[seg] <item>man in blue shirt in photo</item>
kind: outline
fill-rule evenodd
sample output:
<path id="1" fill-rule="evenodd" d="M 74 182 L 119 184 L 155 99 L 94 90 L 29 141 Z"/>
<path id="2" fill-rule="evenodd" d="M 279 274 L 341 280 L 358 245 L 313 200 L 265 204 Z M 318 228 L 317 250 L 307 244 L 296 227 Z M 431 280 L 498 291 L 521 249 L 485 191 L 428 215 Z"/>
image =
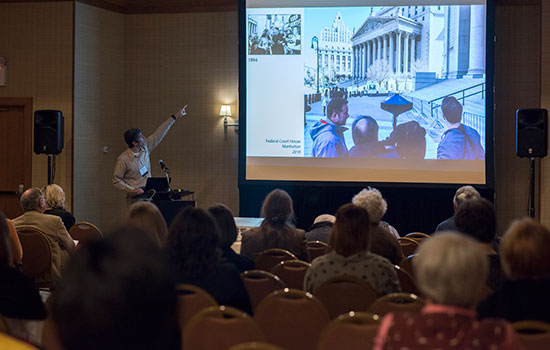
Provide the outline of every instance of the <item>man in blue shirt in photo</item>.
<path id="1" fill-rule="evenodd" d="M 474 129 L 461 123 L 463 107 L 455 97 L 448 96 L 443 99 L 441 107 L 443 115 L 447 125 L 447 129 L 443 134 L 437 150 L 437 159 L 462 159 L 471 160 L 476 159 L 481 160 L 485 160 L 485 153 L 481 143 L 481 139 L 479 133 Z"/>
<path id="2" fill-rule="evenodd" d="M 346 99 L 340 98 L 333 98 L 327 106 L 327 120 L 322 119 L 314 124 L 309 131 L 313 141 L 312 157 L 342 157 L 346 156 L 348 151 L 343 134 L 348 128 L 344 126 L 349 116 L 348 111 L 348 103 Z"/>

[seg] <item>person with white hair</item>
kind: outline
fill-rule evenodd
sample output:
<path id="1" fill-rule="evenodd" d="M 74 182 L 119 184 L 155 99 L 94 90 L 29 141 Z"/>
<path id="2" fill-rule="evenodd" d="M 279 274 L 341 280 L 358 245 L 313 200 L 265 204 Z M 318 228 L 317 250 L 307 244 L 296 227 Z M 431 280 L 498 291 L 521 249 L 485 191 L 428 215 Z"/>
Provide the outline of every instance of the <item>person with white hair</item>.
<path id="1" fill-rule="evenodd" d="M 385 316 L 380 325 L 375 341 L 374 350 L 407 348 L 411 350 L 444 349 L 522 349 L 515 337 L 511 324 L 503 320 L 494 319 L 478 320 L 475 309 L 482 295 L 488 272 L 488 263 L 485 252 L 474 239 L 455 232 L 445 232 L 436 235 L 422 244 L 413 265 L 419 288 L 428 300 L 427 305 L 418 314 L 404 313 L 391 313 Z"/>
<path id="2" fill-rule="evenodd" d="M 481 197 L 478 191 L 472 186 L 466 185 L 458 188 L 453 198 L 453 210 L 455 214 L 460 204 L 467 200 L 476 199 L 480 199 Z M 454 220 L 455 216 L 454 215 L 439 224 L 434 232 L 443 231 L 455 231 L 459 232 Z"/>
<path id="3" fill-rule="evenodd" d="M 352 203 L 365 209 L 369 215 L 371 226 L 381 226 L 392 234 L 397 238 L 400 238 L 398 231 L 392 226 L 386 222 L 381 221 L 387 210 L 387 203 L 378 189 L 369 187 L 362 190 L 352 198 Z"/>
<path id="4" fill-rule="evenodd" d="M 45 214 L 53 215 L 57 216 L 61 218 L 65 227 L 66 227 L 67 231 L 75 224 L 75 217 L 71 213 L 66 210 L 66 206 L 65 204 L 66 198 L 65 194 L 63 190 L 59 185 L 55 184 L 48 184 L 44 189 L 44 195 L 46 202 L 46 209 Z"/>

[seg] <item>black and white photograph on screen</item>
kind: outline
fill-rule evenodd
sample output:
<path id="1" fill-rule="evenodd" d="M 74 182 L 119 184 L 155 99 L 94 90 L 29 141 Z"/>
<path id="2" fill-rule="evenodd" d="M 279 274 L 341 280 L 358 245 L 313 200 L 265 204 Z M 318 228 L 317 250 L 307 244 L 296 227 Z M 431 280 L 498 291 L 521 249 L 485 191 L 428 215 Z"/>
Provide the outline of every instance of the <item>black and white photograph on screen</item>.
<path id="1" fill-rule="evenodd" d="M 300 14 L 256 14 L 252 15 L 248 15 L 248 55 L 301 55 L 301 35 L 302 27 Z"/>
<path id="2" fill-rule="evenodd" d="M 304 28 L 304 100 L 305 106 L 304 157 L 344 157 L 430 159 L 485 159 L 485 120 L 486 88 L 485 55 L 486 7 L 482 5 L 441 5 L 437 6 L 388 6 L 353 8 L 306 8 L 304 13 L 307 23 Z"/>

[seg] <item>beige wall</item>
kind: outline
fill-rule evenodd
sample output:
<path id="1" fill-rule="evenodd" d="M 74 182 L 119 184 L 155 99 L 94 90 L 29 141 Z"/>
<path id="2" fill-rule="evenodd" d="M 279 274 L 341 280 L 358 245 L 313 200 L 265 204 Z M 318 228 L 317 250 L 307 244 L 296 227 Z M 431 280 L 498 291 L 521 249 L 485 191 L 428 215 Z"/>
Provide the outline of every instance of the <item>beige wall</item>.
<path id="1" fill-rule="evenodd" d="M 126 15 L 125 60 L 125 88 L 126 124 L 118 131 L 121 136 L 126 127 L 140 127 L 146 135 L 154 131 L 157 126 L 184 104 L 188 104 L 188 116 L 177 121 L 165 139 L 152 154 L 151 160 L 153 176 L 163 176 L 157 161 L 161 158 L 172 171 L 173 187 L 179 187 L 196 191 L 195 199 L 200 207 L 206 207 L 216 202 L 223 202 L 237 212 L 238 206 L 237 171 L 238 155 L 237 136 L 230 127 L 225 140 L 222 121 L 219 115 L 220 104 L 231 104 L 233 115 L 238 115 L 237 12 L 222 12 L 217 13 Z M 122 140 L 112 148 L 123 151 Z"/>
<path id="2" fill-rule="evenodd" d="M 518 158 L 515 154 L 515 110 L 521 108 L 538 107 L 540 102 L 540 4 L 519 6 L 497 6 L 496 10 L 495 31 L 497 38 L 495 45 L 495 98 L 496 108 L 494 121 L 495 125 L 495 159 L 496 205 L 498 224 L 501 232 L 506 229 L 513 219 L 527 215 L 527 200 L 529 188 L 529 161 L 524 158 Z"/>
<path id="3" fill-rule="evenodd" d="M 119 221 L 121 210 L 125 205 L 124 199 L 112 186 L 111 177 L 121 138 L 119 130 L 124 127 L 124 15 L 76 2 L 75 7 L 75 41 L 74 128 L 75 132 L 74 185 L 75 196 L 73 209 L 77 220 L 95 223 L 105 229 L 114 221 Z M 104 154 L 102 146 L 109 146 L 109 151 Z"/>
<path id="4" fill-rule="evenodd" d="M 8 69 L 7 86 L 0 88 L 0 97 L 33 97 L 33 110 L 50 109 L 62 110 L 65 119 L 65 147 L 57 159 L 57 170 L 55 181 L 67 191 L 68 206 L 71 207 L 72 181 L 72 156 L 73 60 L 73 2 L 56 2 L 54 3 L 0 3 L 0 56 L 6 57 Z M 44 187 L 47 183 L 47 155 L 32 155 L 32 186 Z"/>

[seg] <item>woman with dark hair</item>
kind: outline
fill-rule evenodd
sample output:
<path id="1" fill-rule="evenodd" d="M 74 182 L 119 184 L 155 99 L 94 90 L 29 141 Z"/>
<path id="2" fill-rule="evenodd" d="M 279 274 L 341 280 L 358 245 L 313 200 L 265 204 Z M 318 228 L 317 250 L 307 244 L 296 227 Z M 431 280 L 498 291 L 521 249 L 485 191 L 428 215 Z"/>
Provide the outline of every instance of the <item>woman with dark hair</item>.
<path id="1" fill-rule="evenodd" d="M 177 282 L 195 285 L 210 293 L 219 304 L 236 307 L 247 313 L 251 313 L 250 299 L 239 272 L 234 265 L 222 261 L 219 246 L 220 238 L 215 220 L 207 211 L 199 208 L 190 207 L 183 210 L 174 220 L 170 228 L 169 234 L 164 246 L 167 253 L 170 264 L 174 270 Z"/>
<path id="2" fill-rule="evenodd" d="M 11 241 L 9 235 L 9 228 L 4 213 L 0 210 L 0 287 L 0 313 L 3 317 L 8 329 L 8 333 L 22 339 L 28 340 L 37 344 L 40 342 L 40 333 L 41 325 L 39 320 L 43 320 L 46 316 L 46 312 L 37 288 L 31 280 L 18 271 L 14 270 L 11 266 L 13 260 L 11 249 Z"/>
<path id="3" fill-rule="evenodd" d="M 232 248 L 233 243 L 236 241 L 238 233 L 233 214 L 229 208 L 223 204 L 216 204 L 208 208 L 208 212 L 213 216 L 218 226 L 220 237 L 220 242 L 219 246 L 224 260 L 235 265 L 240 272 L 254 269 L 256 264 L 248 257 L 236 253 Z"/>
<path id="4" fill-rule="evenodd" d="M 326 254 L 315 259 L 306 274 L 304 282 L 304 289 L 309 292 L 313 292 L 320 285 L 331 278 L 345 275 L 357 277 L 365 282 L 380 296 L 401 291 L 397 275 L 392 264 L 385 258 L 369 252 L 370 239 L 372 227 L 369 223 L 369 215 L 366 210 L 353 204 L 346 204 L 338 209 L 334 226 L 329 239 L 329 244 L 333 250 Z"/>
<path id="5" fill-rule="evenodd" d="M 248 230 L 242 233 L 242 241 L 241 254 L 251 257 L 267 249 L 274 248 L 279 248 L 288 250 L 302 260 L 307 260 L 307 253 L 305 247 L 305 232 L 290 225 L 294 216 L 292 199 L 285 190 L 275 189 L 268 194 L 264 200 L 261 210 L 261 215 L 264 219 L 259 227 Z"/>

